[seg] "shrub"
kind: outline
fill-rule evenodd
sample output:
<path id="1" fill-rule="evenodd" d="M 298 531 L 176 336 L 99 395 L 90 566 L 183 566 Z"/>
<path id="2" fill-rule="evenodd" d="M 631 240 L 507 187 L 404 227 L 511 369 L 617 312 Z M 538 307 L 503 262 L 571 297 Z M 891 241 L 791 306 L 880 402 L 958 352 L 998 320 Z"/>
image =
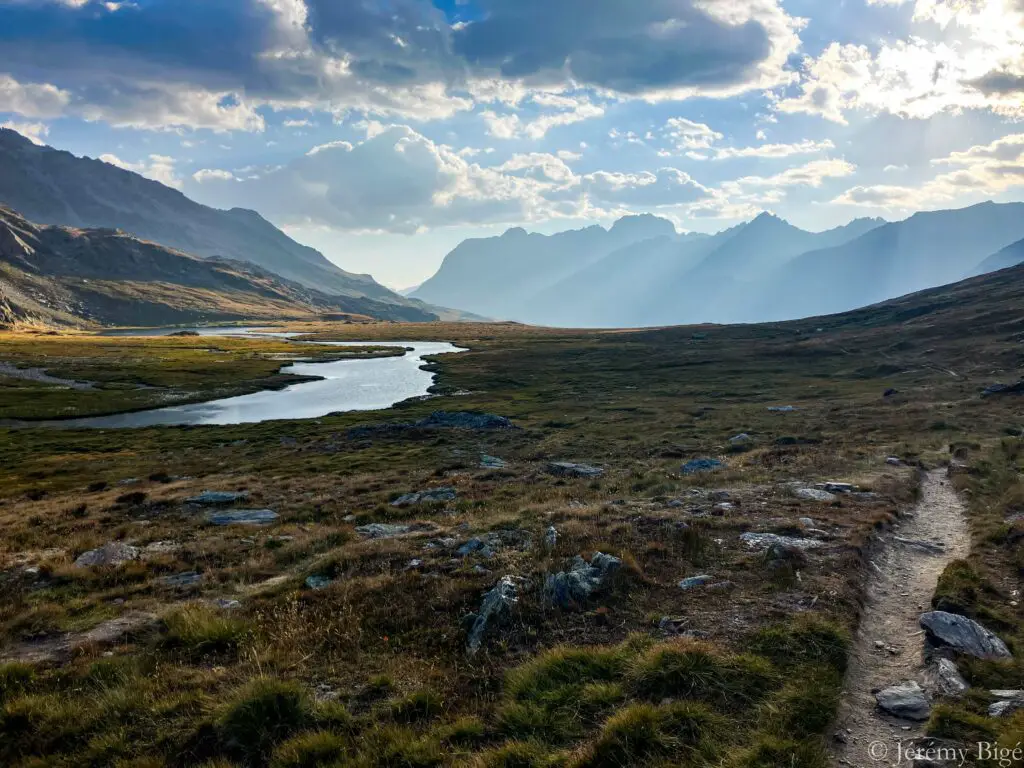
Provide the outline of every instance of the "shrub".
<path id="1" fill-rule="evenodd" d="M 365 757 L 369 760 L 369 764 L 381 768 L 432 768 L 444 762 L 445 754 L 438 740 L 429 736 L 421 737 L 411 730 L 403 728 L 386 728 L 368 734 L 364 741 Z"/>
<path id="2" fill-rule="evenodd" d="M 779 768 L 783 766 L 787 768 L 828 768 L 828 758 L 822 746 L 815 741 L 800 742 L 769 736 L 760 736 L 751 747 L 738 753 L 727 765 L 731 768 Z"/>
<path id="3" fill-rule="evenodd" d="M 394 720 L 404 723 L 410 723 L 437 716 L 443 709 L 444 701 L 438 693 L 428 690 L 419 690 L 404 698 L 393 702 L 390 707 L 391 716 Z"/>
<path id="4" fill-rule="evenodd" d="M 833 623 L 813 615 L 803 615 L 786 624 L 780 624 L 760 630 L 747 640 L 747 648 L 753 653 L 767 657 L 780 666 L 792 666 L 804 664 L 826 664 L 841 673 L 845 672 L 850 646 L 848 632 Z"/>
<path id="5" fill-rule="evenodd" d="M 953 704 L 940 704 L 933 709 L 926 727 L 926 733 L 930 736 L 969 743 L 990 742 L 995 740 L 996 734 L 992 726 L 992 721 L 982 716 L 970 712 Z"/>
<path id="6" fill-rule="evenodd" d="M 311 705 L 304 691 L 295 683 L 266 678 L 253 681 L 242 688 L 228 705 L 220 718 L 219 725 L 222 741 L 226 750 L 231 754 L 238 756 L 253 764 L 264 764 L 277 744 L 305 727 L 312 720 Z"/>
<path id="7" fill-rule="evenodd" d="M 31 665 L 20 663 L 8 663 L 0 665 L 0 705 L 4 704 L 9 698 L 27 691 L 35 679 L 35 670 Z"/>
<path id="8" fill-rule="evenodd" d="M 656 646 L 638 659 L 629 670 L 628 681 L 633 691 L 641 697 L 659 700 L 663 698 L 691 698 L 709 701 L 728 709 L 739 709 L 760 698 L 776 685 L 777 676 L 772 666 L 767 660 L 753 656 L 722 654 L 711 645 L 694 641 L 685 640 Z"/>
<path id="9" fill-rule="evenodd" d="M 346 742 L 341 736 L 325 731 L 313 731 L 293 737 L 282 743 L 274 752 L 270 762 L 271 768 L 319 768 L 334 765 L 346 756 Z"/>
<path id="10" fill-rule="evenodd" d="M 555 765 L 559 762 L 559 757 L 550 753 L 541 743 L 530 741 L 513 741 L 482 754 L 477 764 L 482 768 L 548 768 Z"/>
<path id="11" fill-rule="evenodd" d="M 163 639 L 165 644 L 174 647 L 180 647 L 194 654 L 235 652 L 243 639 L 250 631 L 249 625 L 242 619 L 206 606 L 196 604 L 188 606 L 165 617 L 164 622 L 166 632 Z"/>
<path id="12" fill-rule="evenodd" d="M 441 743 L 462 746 L 474 745 L 483 741 L 486 734 L 486 726 L 478 717 L 461 717 L 453 722 L 440 727 L 435 732 Z"/>
<path id="13" fill-rule="evenodd" d="M 784 686 L 767 700 L 762 705 L 761 720 L 767 732 L 785 737 L 806 738 L 822 734 L 832 722 L 837 709 L 842 689 L 842 678 L 836 670 L 826 666 L 797 668 Z"/>
<path id="14" fill-rule="evenodd" d="M 506 677 L 505 691 L 512 697 L 518 699 L 536 699 L 546 693 L 568 685 L 577 685 L 590 682 L 611 681 L 620 675 L 624 667 L 624 656 L 619 650 L 606 648 L 578 648 L 560 647 L 546 651 L 534 659 L 509 672 Z"/>

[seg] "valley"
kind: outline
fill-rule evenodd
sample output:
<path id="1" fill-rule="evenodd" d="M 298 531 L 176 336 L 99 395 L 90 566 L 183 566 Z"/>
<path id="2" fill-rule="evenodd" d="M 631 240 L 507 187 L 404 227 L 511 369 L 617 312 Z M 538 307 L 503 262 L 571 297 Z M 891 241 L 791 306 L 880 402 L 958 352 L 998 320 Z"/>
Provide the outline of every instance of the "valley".
<path id="1" fill-rule="evenodd" d="M 417 766 L 827 766 L 840 745 L 854 765 L 871 764 L 837 718 L 874 554 L 897 520 L 905 533 L 926 471 L 950 472 L 952 487 L 964 492 L 971 547 L 942 571 L 930 607 L 971 616 L 999 635 L 1016 655 L 1001 661 L 952 656 L 971 690 L 959 699 L 934 689 L 920 739 L 1018 741 L 1020 715 L 988 716 L 994 690 L 1019 688 L 1024 618 L 1016 598 L 1022 433 L 1019 395 L 981 393 L 1020 378 L 1022 282 L 1019 267 L 854 312 L 787 323 L 616 331 L 561 330 L 508 324 L 290 323 L 280 327 L 308 339 L 359 342 L 361 350 L 389 341 L 443 340 L 469 351 L 430 359 L 435 395 L 379 411 L 335 413 L 314 419 L 217 426 L 82 430 L 0 430 L 0 574 L 8 599 L 0 608 L 0 757 L 4 765 Z M 149 386 L 269 378 L 296 346 L 274 338 L 133 337 L 18 332 L 2 336 L 7 358 L 61 380 Z M 7 418 L 55 418 L 86 392 L 43 381 L 4 380 L 0 403 Z M 925 638 L 868 637 L 905 646 L 915 665 Z M 231 353 L 215 379 L 199 348 Z"/>

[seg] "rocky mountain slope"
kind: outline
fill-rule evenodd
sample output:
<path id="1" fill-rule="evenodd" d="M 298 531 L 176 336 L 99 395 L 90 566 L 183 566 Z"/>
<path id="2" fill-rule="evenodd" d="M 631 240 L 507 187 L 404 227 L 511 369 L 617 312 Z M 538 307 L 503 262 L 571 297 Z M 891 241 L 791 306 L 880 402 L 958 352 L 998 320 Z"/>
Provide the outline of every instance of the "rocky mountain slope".
<path id="1" fill-rule="evenodd" d="M 998 252 L 987 258 L 977 267 L 975 274 L 980 275 L 1024 263 L 1024 238 L 1004 248 Z"/>
<path id="2" fill-rule="evenodd" d="M 365 297 L 330 295 L 304 286 L 249 263 L 222 259 L 203 259 L 142 240 L 115 229 L 83 229 L 33 224 L 12 210 L 0 207 L 0 325 L 32 324 L 81 325 L 103 324 L 154 325 L 213 320 L 291 318 L 343 314 L 396 320 L 429 321 L 437 316 L 414 307 L 396 305 Z"/>
<path id="3" fill-rule="evenodd" d="M 424 309 L 421 305 L 395 293 L 375 282 L 370 276 L 349 273 L 336 266 L 316 250 L 296 243 L 254 211 L 242 209 L 220 210 L 201 205 L 164 185 L 96 159 L 78 157 L 49 147 L 37 146 L 13 130 L 0 129 L 0 204 L 8 206 L 35 222 L 85 228 L 119 228 L 143 239 L 204 258 L 217 257 L 249 262 L 295 283 L 332 295 L 369 298 L 385 303 Z"/>
<path id="4" fill-rule="evenodd" d="M 625 243 L 613 241 L 617 225 L 609 232 L 597 227 L 545 237 L 514 229 L 498 239 L 467 241 L 448 256 L 438 273 L 413 295 L 452 306 L 471 305 L 475 311 L 495 317 L 545 325 L 588 327 L 655 326 L 705 322 L 728 323 L 793 319 L 848 310 L 962 279 L 980 270 L 985 272 L 1022 261 L 1012 247 L 998 256 L 991 255 L 1024 237 L 1024 203 L 997 204 L 989 202 L 958 210 L 920 213 L 893 224 L 880 219 L 856 219 L 848 225 L 819 233 L 806 232 L 768 213 L 712 236 L 678 236 L 667 221 L 646 217 L 642 233 Z"/>

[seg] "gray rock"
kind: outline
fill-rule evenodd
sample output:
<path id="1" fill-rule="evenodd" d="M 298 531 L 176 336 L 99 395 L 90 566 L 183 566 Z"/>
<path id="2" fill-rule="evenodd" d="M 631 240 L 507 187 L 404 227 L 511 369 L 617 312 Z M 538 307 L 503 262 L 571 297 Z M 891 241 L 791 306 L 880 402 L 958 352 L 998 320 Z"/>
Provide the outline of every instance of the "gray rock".
<path id="1" fill-rule="evenodd" d="M 837 497 L 832 493 L 825 490 L 809 488 L 801 488 L 794 493 L 799 499 L 823 502 L 831 502 L 835 501 Z"/>
<path id="2" fill-rule="evenodd" d="M 903 465 L 903 461 L 897 457 L 886 457 L 886 464 L 890 466 L 896 466 L 898 467 Z"/>
<path id="3" fill-rule="evenodd" d="M 978 623 L 966 617 L 941 611 L 933 611 L 922 614 L 919 621 L 931 639 L 939 644 L 947 645 L 960 652 L 984 659 L 993 659 L 1010 658 L 1011 654 L 1004 642 L 991 632 Z"/>
<path id="4" fill-rule="evenodd" d="M 898 543 L 911 548 L 919 550 L 928 554 L 936 555 L 945 553 L 945 548 L 942 544 L 916 539 L 909 539 L 894 535 L 893 540 Z"/>
<path id="5" fill-rule="evenodd" d="M 391 503 L 393 507 L 403 507 L 429 503 L 436 503 L 452 501 L 457 498 L 457 492 L 454 488 L 446 487 L 404 494 Z"/>
<path id="6" fill-rule="evenodd" d="M 485 454 L 481 456 L 480 467 L 486 469 L 501 469 L 506 468 L 507 464 L 503 459 Z"/>
<path id="7" fill-rule="evenodd" d="M 411 526 L 407 525 L 375 523 L 358 526 L 355 529 L 356 533 L 367 538 L 373 539 L 390 538 L 408 533 L 412 530 Z"/>
<path id="8" fill-rule="evenodd" d="M 930 716 L 931 706 L 926 694 L 916 681 L 906 681 L 875 693 L 876 702 L 880 708 L 890 714 L 900 718 L 918 721 L 926 720 Z"/>
<path id="9" fill-rule="evenodd" d="M 513 608 L 518 600 L 518 590 L 523 578 L 507 575 L 500 579 L 496 585 L 485 594 L 480 610 L 476 615 L 474 619 L 468 635 L 467 648 L 471 654 L 477 652 L 482 645 L 484 637 L 509 619 Z"/>
<path id="10" fill-rule="evenodd" d="M 798 521 L 803 527 L 808 528 L 813 528 L 815 525 L 813 519 L 806 517 L 801 517 Z"/>
<path id="11" fill-rule="evenodd" d="M 569 477 L 594 478 L 599 477 L 604 474 L 604 469 L 586 464 L 579 464 L 567 462 L 550 462 L 547 467 L 548 472 L 556 476 Z"/>
<path id="12" fill-rule="evenodd" d="M 1024 708 L 1024 691 L 1020 690 L 992 690 L 988 692 L 999 700 L 989 706 L 987 714 L 991 717 L 1004 717 L 1014 713 Z"/>
<path id="13" fill-rule="evenodd" d="M 207 491 L 203 491 L 199 495 L 185 499 L 187 503 L 202 505 L 227 505 L 248 498 L 248 492 Z"/>
<path id="14" fill-rule="evenodd" d="M 176 552 L 181 549 L 181 545 L 177 542 L 166 540 L 149 543 L 143 549 L 142 557 L 159 556 Z"/>
<path id="15" fill-rule="evenodd" d="M 120 566 L 127 562 L 139 559 L 141 552 L 139 548 L 120 542 L 114 541 L 96 549 L 85 552 L 75 560 L 75 567 Z"/>
<path id="16" fill-rule="evenodd" d="M 487 558 L 493 557 L 495 553 L 481 538 L 472 538 L 459 547 L 455 553 L 457 557 L 464 558 L 473 555 L 478 555 Z"/>
<path id="17" fill-rule="evenodd" d="M 620 559 L 597 551 L 589 564 L 581 557 L 577 555 L 573 560 L 569 570 L 550 575 L 545 583 L 545 593 L 550 603 L 563 608 L 581 607 L 592 594 L 607 585 L 622 564 Z"/>
<path id="18" fill-rule="evenodd" d="M 207 521 L 217 526 L 237 525 L 265 525 L 273 523 L 279 517 L 277 513 L 268 509 L 241 509 L 207 514 Z"/>
<path id="19" fill-rule="evenodd" d="M 698 474 L 717 471 L 725 465 L 717 459 L 707 458 L 697 458 L 689 461 L 682 465 L 681 470 L 682 474 L 687 475 Z"/>
<path id="20" fill-rule="evenodd" d="M 325 589 L 332 583 L 332 579 L 323 575 L 311 575 L 305 579 L 305 586 L 310 589 L 317 591 Z"/>
<path id="21" fill-rule="evenodd" d="M 828 482 L 817 484 L 815 487 L 834 494 L 846 494 L 851 493 L 857 490 L 857 486 L 847 483 L 830 481 Z"/>
<path id="22" fill-rule="evenodd" d="M 166 586 L 177 588 L 183 588 L 197 585 L 202 582 L 203 578 L 202 574 L 193 571 L 167 576 L 160 579 L 160 583 Z"/>
<path id="23" fill-rule="evenodd" d="M 771 406 L 766 409 L 770 412 L 777 412 L 784 413 L 793 412 L 799 410 L 796 407 L 789 405 L 785 406 Z"/>
<path id="24" fill-rule="evenodd" d="M 783 536 L 771 533 L 746 532 L 740 535 L 740 539 L 753 549 L 766 549 L 774 545 L 785 547 L 791 547 L 801 550 L 812 549 L 821 546 L 822 542 L 812 539 Z"/>
<path id="25" fill-rule="evenodd" d="M 729 439 L 729 443 L 733 445 L 745 445 L 749 444 L 753 442 L 753 438 L 749 434 L 745 433 L 741 433 L 730 438 Z"/>
<path id="26" fill-rule="evenodd" d="M 224 598 L 218 598 L 213 601 L 215 605 L 223 610 L 235 610 L 239 609 L 243 606 L 240 601 L 234 599 Z"/>
<path id="27" fill-rule="evenodd" d="M 939 658 L 936 664 L 935 671 L 937 686 L 940 692 L 947 696 L 958 697 L 968 690 L 969 685 L 959 672 L 955 663 L 949 659 Z"/>
<path id="28" fill-rule="evenodd" d="M 418 558 L 414 558 L 409 561 L 406 566 L 404 570 L 408 571 L 412 571 L 421 570 L 425 564 L 423 560 Z"/>
<path id="29" fill-rule="evenodd" d="M 678 585 L 680 589 L 687 590 L 693 589 L 697 587 L 706 586 L 712 583 L 714 579 L 712 575 L 698 575 L 700 576 L 689 577 L 680 581 Z"/>
<path id="30" fill-rule="evenodd" d="M 545 548 L 548 552 L 552 552 L 556 547 L 559 535 L 557 530 L 554 526 L 550 526 L 546 531 L 544 540 Z"/>
<path id="31" fill-rule="evenodd" d="M 431 429 L 501 430 L 507 430 L 516 428 L 508 418 L 493 414 L 476 412 L 454 412 L 436 411 L 426 418 L 415 423 L 416 427 Z"/>

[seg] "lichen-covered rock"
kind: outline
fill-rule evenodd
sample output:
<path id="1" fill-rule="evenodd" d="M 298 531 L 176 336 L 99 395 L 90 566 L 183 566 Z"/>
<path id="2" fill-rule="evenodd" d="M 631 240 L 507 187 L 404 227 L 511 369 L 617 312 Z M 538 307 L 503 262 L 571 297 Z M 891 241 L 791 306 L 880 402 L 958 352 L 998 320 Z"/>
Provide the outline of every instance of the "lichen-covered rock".
<path id="1" fill-rule="evenodd" d="M 75 567 L 96 567 L 109 566 L 114 567 L 119 566 L 127 562 L 139 559 L 141 552 L 139 548 L 120 542 L 114 541 L 96 549 L 85 552 L 75 560 Z"/>
<path id="2" fill-rule="evenodd" d="M 988 709 L 988 715 L 991 717 L 1005 717 L 1014 713 L 1024 708 L 1024 690 L 992 690 L 988 692 L 998 700 L 990 705 Z"/>
<path id="3" fill-rule="evenodd" d="M 457 498 L 457 491 L 453 488 L 446 487 L 404 494 L 391 503 L 393 507 L 403 507 L 431 503 L 438 503 L 452 501 Z"/>
<path id="4" fill-rule="evenodd" d="M 482 645 L 484 637 L 507 621 L 511 614 L 512 609 L 518 600 L 518 590 L 524 579 L 511 575 L 506 575 L 500 579 L 494 587 L 485 594 L 480 610 L 474 618 L 468 635 L 467 648 L 471 654 L 477 652 Z"/>
<path id="5" fill-rule="evenodd" d="M 700 575 L 698 576 L 688 577 L 679 582 L 678 587 L 683 590 L 690 590 L 698 587 L 710 585 L 714 579 L 714 577 L 710 575 Z"/>
<path id="6" fill-rule="evenodd" d="M 545 587 L 546 596 L 551 603 L 563 608 L 572 608 L 582 606 L 592 594 L 608 584 L 621 567 L 622 561 L 618 558 L 598 552 L 592 558 L 589 564 L 578 555 L 574 558 L 568 571 L 559 572 L 548 577 Z"/>
<path id="7" fill-rule="evenodd" d="M 1003 641 L 980 624 L 966 617 L 941 611 L 933 611 L 922 614 L 919 621 L 928 634 L 929 638 L 938 644 L 950 646 L 957 651 L 983 659 L 999 659 L 1011 657 L 1011 653 Z"/>
<path id="8" fill-rule="evenodd" d="M 544 544 L 545 548 L 548 552 L 552 552 L 556 547 L 559 536 L 557 529 L 553 526 L 550 526 L 545 533 Z"/>
<path id="9" fill-rule="evenodd" d="M 802 550 L 812 549 L 821 546 L 822 542 L 815 539 L 801 538 L 785 536 L 770 533 L 748 532 L 740 535 L 740 539 L 753 549 L 766 549 L 774 545 L 785 547 L 790 547 Z"/>
<path id="10" fill-rule="evenodd" d="M 800 488 L 794 494 L 800 499 L 828 503 L 836 500 L 836 496 L 832 493 L 826 490 L 810 488 Z"/>
<path id="11" fill-rule="evenodd" d="M 952 697 L 958 697 L 967 691 L 969 686 L 965 679 L 961 676 L 955 663 L 945 658 L 938 658 L 935 667 L 935 677 L 938 690 L 944 695 Z"/>
<path id="12" fill-rule="evenodd" d="M 359 526 L 355 528 L 356 533 L 367 538 L 373 539 L 390 538 L 408 533 L 413 529 L 409 525 L 373 523 Z"/>

